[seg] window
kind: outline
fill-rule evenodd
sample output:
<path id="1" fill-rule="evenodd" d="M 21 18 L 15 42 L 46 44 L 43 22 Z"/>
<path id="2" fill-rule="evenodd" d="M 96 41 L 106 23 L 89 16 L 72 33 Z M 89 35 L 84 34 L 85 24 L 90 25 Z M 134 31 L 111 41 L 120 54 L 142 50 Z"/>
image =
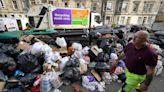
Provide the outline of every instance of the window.
<path id="1" fill-rule="evenodd" d="M 77 3 L 76 6 L 78 8 L 84 8 L 84 4 L 80 3 Z"/>
<path id="2" fill-rule="evenodd" d="M 122 11 L 127 11 L 127 9 L 128 3 L 123 3 L 122 7 Z"/>
<path id="3" fill-rule="evenodd" d="M 66 7 L 68 7 L 68 2 L 65 2 L 64 5 Z"/>
<path id="4" fill-rule="evenodd" d="M 23 0 L 22 3 L 23 9 L 27 9 L 28 8 L 27 4 L 28 5 L 26 2 L 26 0 Z"/>
<path id="5" fill-rule="evenodd" d="M 160 5 L 159 13 L 164 13 L 164 1 L 162 1 Z"/>
<path id="6" fill-rule="evenodd" d="M 96 10 L 97 4 L 98 3 L 94 3 L 92 7 L 92 10 Z"/>
<path id="7" fill-rule="evenodd" d="M 0 8 L 4 8 L 4 4 L 3 0 L 0 0 Z"/>
<path id="8" fill-rule="evenodd" d="M 142 10 L 146 13 L 151 13 L 154 5 L 154 2 L 150 2 L 148 1 L 146 2 L 145 0 L 144 5 L 144 9 Z"/>
<path id="9" fill-rule="evenodd" d="M 124 24 L 125 17 L 121 17 L 121 24 Z"/>
<path id="10" fill-rule="evenodd" d="M 54 4 L 53 0 L 49 0 L 49 4 L 53 4 L 52 5 Z"/>
<path id="11" fill-rule="evenodd" d="M 0 17 L 2 17 L 2 14 L 0 14 Z"/>
<path id="12" fill-rule="evenodd" d="M 31 4 L 33 5 L 36 4 L 35 0 L 31 0 Z"/>
<path id="13" fill-rule="evenodd" d="M 19 15 L 19 17 L 22 17 L 22 15 Z"/>
<path id="14" fill-rule="evenodd" d="M 160 7 L 163 8 L 164 8 L 164 1 L 161 1 Z"/>
<path id="15" fill-rule="evenodd" d="M 19 9 L 18 8 L 16 0 L 12 0 L 13 4 L 13 8 L 15 9 Z"/>
<path id="16" fill-rule="evenodd" d="M 130 24 L 131 18 L 132 17 L 128 17 L 127 22 L 127 24 Z"/>
<path id="17" fill-rule="evenodd" d="M 7 17 L 6 13 L 4 16 Z"/>
<path id="18" fill-rule="evenodd" d="M 144 17 L 143 20 L 143 24 L 146 24 L 147 17 Z"/>
<path id="19" fill-rule="evenodd" d="M 118 8 L 119 13 L 120 12 L 122 8 L 122 3 L 119 3 Z"/>
<path id="20" fill-rule="evenodd" d="M 16 16 L 12 15 L 10 16 L 14 17 Z"/>
<path id="21" fill-rule="evenodd" d="M 46 0 L 42 0 L 42 3 L 46 3 L 48 1 Z"/>
<path id="22" fill-rule="evenodd" d="M 138 12 L 138 8 L 140 3 L 139 1 L 134 1 L 133 4 L 133 8 L 132 12 Z"/>
<path id="23" fill-rule="evenodd" d="M 137 22 L 138 24 L 142 24 L 142 17 L 138 17 L 138 21 Z"/>
<path id="24" fill-rule="evenodd" d="M 94 22 L 100 23 L 101 22 L 100 17 L 101 16 L 95 16 L 94 20 L 96 21 Z"/>
<path id="25" fill-rule="evenodd" d="M 76 7 L 79 8 L 81 7 L 79 2 L 78 4 L 77 2 Z"/>
<path id="26" fill-rule="evenodd" d="M 150 16 L 149 15 L 148 20 L 147 22 L 151 24 L 152 20 L 152 17 Z"/>
<path id="27" fill-rule="evenodd" d="M 106 23 L 109 24 L 110 22 L 110 16 L 106 16 Z"/>
<path id="28" fill-rule="evenodd" d="M 112 9 L 112 3 L 111 2 L 107 2 L 106 9 L 107 10 L 111 11 Z"/>

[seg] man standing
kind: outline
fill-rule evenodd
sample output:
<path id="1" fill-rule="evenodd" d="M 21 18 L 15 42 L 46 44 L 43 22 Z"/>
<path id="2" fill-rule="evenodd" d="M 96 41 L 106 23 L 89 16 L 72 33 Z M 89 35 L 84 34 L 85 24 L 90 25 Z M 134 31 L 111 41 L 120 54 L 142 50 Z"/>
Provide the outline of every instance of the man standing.
<path id="1" fill-rule="evenodd" d="M 138 92 L 142 92 L 147 91 L 148 87 L 150 84 L 153 78 L 154 74 L 154 69 L 157 63 L 157 56 L 152 48 L 150 48 L 149 44 L 146 42 L 148 42 L 149 34 L 147 31 L 139 31 L 135 33 L 133 38 L 133 42 L 128 44 L 125 48 L 124 51 L 126 67 L 126 73 L 125 71 L 126 76 L 126 80 L 124 84 L 120 90 L 118 91 L 121 92 L 132 92 L 132 90 L 136 89 L 137 91 Z"/>

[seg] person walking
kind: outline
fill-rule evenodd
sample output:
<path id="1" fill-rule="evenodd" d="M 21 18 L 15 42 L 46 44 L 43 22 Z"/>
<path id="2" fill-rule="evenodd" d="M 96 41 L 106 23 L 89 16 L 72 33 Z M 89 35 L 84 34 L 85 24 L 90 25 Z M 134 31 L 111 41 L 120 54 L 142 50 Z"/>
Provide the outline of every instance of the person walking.
<path id="1" fill-rule="evenodd" d="M 127 44 L 124 49 L 125 62 L 126 66 L 125 74 L 126 76 L 126 80 L 123 85 L 121 89 L 117 92 L 132 92 L 135 88 L 137 92 L 142 92 L 147 91 L 150 84 L 152 80 L 153 79 L 155 66 L 157 65 L 157 56 L 153 49 L 153 48 L 150 47 L 148 43 L 149 33 L 147 31 L 141 30 L 142 31 L 137 31 L 134 35 L 133 40 L 132 42 Z"/>

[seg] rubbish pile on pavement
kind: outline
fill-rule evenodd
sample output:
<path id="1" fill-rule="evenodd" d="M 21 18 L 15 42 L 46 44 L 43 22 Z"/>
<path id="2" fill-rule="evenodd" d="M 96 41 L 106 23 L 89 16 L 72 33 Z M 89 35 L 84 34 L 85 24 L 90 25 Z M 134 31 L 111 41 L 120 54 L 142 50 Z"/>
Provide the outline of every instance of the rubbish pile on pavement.
<path id="1" fill-rule="evenodd" d="M 82 46 L 82 44 L 75 42 L 68 44 L 63 37 L 58 37 L 54 40 L 53 44 L 48 44 L 30 35 L 31 36 L 22 36 L 20 39 L 22 40 L 17 43 L 13 44 L 0 43 L 0 84 L 1 85 L 0 91 L 11 92 L 24 92 L 28 91 L 33 92 L 61 92 L 60 87 L 63 85 L 69 85 L 80 80 L 81 86 L 91 91 L 96 90 L 100 92 L 105 92 L 105 85 L 109 85 L 113 81 L 120 83 L 125 81 L 125 73 L 124 75 L 125 67 L 124 58 L 120 59 L 118 64 L 115 67 L 114 65 L 118 58 L 123 52 L 123 45 L 119 43 L 112 43 L 115 41 L 110 41 L 106 39 L 97 39 L 97 43 L 90 46 Z M 156 67 L 156 75 L 159 75 L 162 71 L 163 66 L 162 61 L 163 57 L 159 54 L 158 64 Z M 151 45 L 160 53 L 161 48 L 155 45 Z M 107 38 L 110 36 L 106 36 Z"/>

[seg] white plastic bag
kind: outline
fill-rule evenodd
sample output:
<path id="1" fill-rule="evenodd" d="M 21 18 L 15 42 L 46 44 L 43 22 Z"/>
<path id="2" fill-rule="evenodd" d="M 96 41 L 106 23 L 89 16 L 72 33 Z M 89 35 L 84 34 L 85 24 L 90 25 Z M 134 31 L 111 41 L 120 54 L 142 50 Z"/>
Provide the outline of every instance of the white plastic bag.
<path id="1" fill-rule="evenodd" d="M 59 60 L 61 61 L 61 62 L 59 66 L 60 68 L 61 73 L 65 67 L 67 62 L 68 62 L 70 57 L 65 57 Z"/>
<path id="2" fill-rule="evenodd" d="M 91 49 L 87 46 L 83 48 L 82 51 L 83 55 L 85 55 L 89 54 L 89 49 Z"/>
<path id="3" fill-rule="evenodd" d="M 60 92 L 62 91 L 58 89 L 54 89 L 54 91 L 52 92 Z"/>
<path id="4" fill-rule="evenodd" d="M 163 69 L 163 66 L 162 61 L 159 60 L 158 59 L 157 64 L 155 68 L 155 75 L 157 76 L 161 74 Z"/>
<path id="5" fill-rule="evenodd" d="M 95 78 L 92 76 L 82 76 L 82 86 L 89 90 L 94 91 L 95 90 L 97 85 L 96 82 Z"/>
<path id="6" fill-rule="evenodd" d="M 57 37 L 56 40 L 56 44 L 60 46 L 61 47 L 67 47 L 67 44 L 64 38 L 64 37 L 59 38 L 61 37 Z"/>
<path id="7" fill-rule="evenodd" d="M 82 45 L 80 43 L 76 43 L 76 42 L 72 44 L 73 51 L 74 50 L 82 50 Z"/>
<path id="8" fill-rule="evenodd" d="M 58 52 L 46 52 L 45 54 L 45 58 L 44 56 L 46 62 L 49 63 L 51 63 L 56 62 L 56 61 L 61 59 L 60 53 Z"/>
<path id="9" fill-rule="evenodd" d="M 83 58 L 83 55 L 81 51 L 76 51 L 72 54 L 72 58 L 73 57 L 79 58 L 77 59 Z"/>
<path id="10" fill-rule="evenodd" d="M 30 52 L 35 55 L 39 55 L 37 54 L 41 55 L 39 54 L 44 54 L 48 52 L 52 52 L 52 48 L 50 47 L 48 47 L 50 46 L 42 42 L 37 42 L 35 43 L 31 46 L 31 48 Z"/>

